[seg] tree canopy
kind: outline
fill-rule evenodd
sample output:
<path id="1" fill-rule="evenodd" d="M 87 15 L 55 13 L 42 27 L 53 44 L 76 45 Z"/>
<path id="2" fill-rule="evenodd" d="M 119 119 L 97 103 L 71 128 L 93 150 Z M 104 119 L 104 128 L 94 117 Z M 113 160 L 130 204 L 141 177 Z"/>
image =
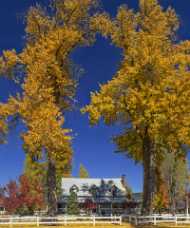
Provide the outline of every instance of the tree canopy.
<path id="1" fill-rule="evenodd" d="M 91 93 L 91 103 L 81 111 L 89 113 L 90 124 L 97 124 L 102 117 L 106 124 L 110 125 L 116 122 L 121 122 L 123 125 L 123 132 L 113 138 L 118 147 L 118 150 L 137 161 L 142 163 L 144 168 L 144 194 L 143 207 L 147 213 L 152 212 L 152 193 L 157 191 L 156 186 L 157 170 L 160 166 L 160 162 L 163 158 L 163 148 L 171 148 L 174 150 L 184 145 L 189 145 L 189 97 L 190 93 L 189 86 L 189 41 L 177 42 L 176 37 L 176 32 L 179 26 L 179 20 L 174 10 L 170 8 L 165 10 L 159 5 L 157 0 L 139 0 L 139 11 L 135 12 L 124 5 L 119 8 L 116 17 L 112 19 L 107 13 L 97 14 L 92 20 L 92 27 L 95 31 L 99 32 L 105 37 L 110 38 L 112 43 L 123 50 L 123 58 L 118 70 L 111 80 L 100 86 L 100 91 Z"/>
<path id="2" fill-rule="evenodd" d="M 26 17 L 26 39 L 25 46 L 21 52 L 17 53 L 13 50 L 4 51 L 0 61 L 0 70 L 2 75 L 7 75 L 20 83 L 22 87 L 23 92 L 15 97 L 10 97 L 9 101 L 4 106 L 0 114 L 2 117 L 2 135 L 6 130 L 6 125 L 4 125 L 3 116 L 17 114 L 22 120 L 28 129 L 22 135 L 25 150 L 38 160 L 45 156 L 48 162 L 47 181 L 48 191 L 49 213 L 54 215 L 56 206 L 55 190 L 56 182 L 56 171 L 64 175 L 65 170 L 68 173 L 72 158 L 71 135 L 71 129 L 62 128 L 65 122 L 63 112 L 71 108 L 77 84 L 77 80 L 76 75 L 73 75 L 73 64 L 70 58 L 70 54 L 77 46 L 88 45 L 92 42 L 93 38 L 91 35 L 89 24 L 89 19 L 92 10 L 96 5 L 96 0 L 52 0 L 50 5 L 47 9 L 39 5 L 30 8 Z"/>

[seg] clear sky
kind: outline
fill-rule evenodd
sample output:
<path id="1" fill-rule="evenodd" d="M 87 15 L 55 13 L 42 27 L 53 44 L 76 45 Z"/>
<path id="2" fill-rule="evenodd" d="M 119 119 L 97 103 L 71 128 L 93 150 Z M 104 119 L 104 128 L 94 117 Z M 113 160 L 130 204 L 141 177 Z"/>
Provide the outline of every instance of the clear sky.
<path id="1" fill-rule="evenodd" d="M 103 83 L 109 80 L 115 73 L 122 58 L 121 50 L 117 49 L 106 40 L 98 36 L 96 42 L 92 47 L 77 49 L 72 55 L 74 62 L 80 65 L 85 69 L 85 73 L 81 79 L 77 93 L 77 98 L 78 102 L 74 110 L 66 115 L 66 127 L 72 128 L 75 135 L 73 142 L 74 157 L 73 160 L 73 176 L 77 175 L 80 162 L 88 169 L 91 177 L 118 177 L 125 173 L 128 182 L 134 191 L 141 191 L 142 187 L 142 170 L 141 166 L 136 164 L 122 155 L 113 153 L 116 149 L 114 145 L 111 141 L 111 136 L 119 132 L 120 126 L 107 127 L 102 123 L 94 127 L 89 127 L 88 116 L 80 114 L 80 108 L 89 102 L 90 91 L 97 90 L 99 83 Z M 15 48 L 18 52 L 24 46 L 24 27 L 23 18 L 25 13 L 29 6 L 33 5 L 37 2 L 47 4 L 47 0 L 1 0 L 0 13 L 0 50 Z M 24 153 L 22 149 L 22 142 L 18 134 L 23 130 L 23 125 L 17 125 L 17 127 L 11 130 L 8 137 L 8 143 L 5 145 L 0 145 L 0 186 L 6 183 L 11 179 L 16 179 L 22 173 L 24 161 Z M 185 39 L 190 38 L 190 0 L 163 0 L 159 2 L 165 7 L 170 5 L 174 7 L 177 13 L 180 17 L 182 27 L 179 32 L 178 39 Z M 137 9 L 138 5 L 138 0 L 102 0 L 102 5 L 104 9 L 114 16 L 119 5 L 126 3 L 131 7 Z M 0 100 L 5 102 L 10 94 L 14 94 L 18 91 L 18 87 L 13 82 L 0 78 Z"/>

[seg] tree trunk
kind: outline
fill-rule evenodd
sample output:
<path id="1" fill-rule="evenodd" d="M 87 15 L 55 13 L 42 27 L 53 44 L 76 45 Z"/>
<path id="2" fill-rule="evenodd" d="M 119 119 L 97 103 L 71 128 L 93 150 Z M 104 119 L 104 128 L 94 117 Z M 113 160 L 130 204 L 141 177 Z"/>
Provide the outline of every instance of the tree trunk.
<path id="1" fill-rule="evenodd" d="M 48 160 L 47 181 L 47 195 L 48 211 L 48 215 L 53 216 L 56 214 L 57 210 L 57 206 L 56 191 L 56 170 L 55 163 L 50 157 Z"/>
<path id="2" fill-rule="evenodd" d="M 189 197 L 187 193 L 186 194 L 185 198 L 186 196 L 186 216 L 189 216 Z"/>
<path id="3" fill-rule="evenodd" d="M 174 216 L 176 213 L 176 201 L 174 196 L 173 195 L 172 200 L 171 211 Z"/>
<path id="4" fill-rule="evenodd" d="M 144 140 L 143 155 L 143 163 L 144 175 L 143 192 L 143 196 L 142 213 L 145 214 L 151 214 L 153 211 L 152 204 L 155 191 L 155 186 L 156 188 L 155 181 L 155 171 L 154 152 L 154 144 L 149 137 L 146 137 Z"/>

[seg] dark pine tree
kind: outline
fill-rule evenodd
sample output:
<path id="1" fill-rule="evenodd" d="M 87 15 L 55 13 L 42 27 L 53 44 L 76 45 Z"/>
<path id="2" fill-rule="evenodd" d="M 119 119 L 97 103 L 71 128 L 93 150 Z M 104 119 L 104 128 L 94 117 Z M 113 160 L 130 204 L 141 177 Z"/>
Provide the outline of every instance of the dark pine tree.
<path id="1" fill-rule="evenodd" d="M 77 194 L 75 190 L 71 189 L 70 194 L 68 198 L 67 207 L 67 213 L 70 215 L 78 215 L 79 213 L 79 207 Z"/>

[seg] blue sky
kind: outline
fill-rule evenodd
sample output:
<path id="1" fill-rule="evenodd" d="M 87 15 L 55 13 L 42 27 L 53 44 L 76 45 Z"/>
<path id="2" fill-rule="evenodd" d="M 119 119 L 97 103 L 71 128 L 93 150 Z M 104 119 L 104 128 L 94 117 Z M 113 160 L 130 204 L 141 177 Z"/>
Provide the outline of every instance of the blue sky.
<path id="1" fill-rule="evenodd" d="M 142 170 L 141 166 L 136 164 L 122 155 L 113 153 L 116 149 L 114 145 L 111 141 L 111 137 L 121 129 L 119 125 L 108 127 L 101 123 L 94 127 L 90 127 L 87 115 L 81 115 L 79 109 L 89 102 L 90 91 L 97 90 L 99 83 L 103 83 L 109 80 L 116 71 L 122 56 L 120 50 L 109 44 L 109 41 L 98 36 L 95 44 L 91 47 L 77 49 L 72 55 L 74 62 L 80 65 L 85 69 L 85 73 L 80 80 L 80 85 L 77 91 L 77 98 L 78 102 L 74 111 L 66 114 L 66 127 L 72 128 L 75 135 L 73 142 L 74 157 L 73 158 L 73 175 L 77 175 L 80 162 L 88 169 L 91 177 L 118 177 L 125 174 L 130 186 L 133 188 L 133 191 L 140 191 L 142 188 Z M 47 4 L 46 0 L 2 0 L 0 10 L 0 50 L 15 48 L 18 52 L 24 46 L 24 29 L 23 16 L 29 6 L 33 5 L 37 2 Z M 22 149 L 22 142 L 18 136 L 23 126 L 19 125 L 10 131 L 8 138 L 8 144 L 4 145 L 0 145 L 0 186 L 6 183 L 11 179 L 16 179 L 22 173 L 24 161 L 24 153 Z M 178 39 L 186 39 L 190 38 L 190 1 L 186 0 L 181 1 L 177 0 L 162 0 L 161 3 L 165 8 L 169 5 L 174 7 L 180 17 L 182 27 L 179 32 Z M 138 0 L 102 0 L 103 8 L 112 15 L 115 15 L 117 8 L 120 4 L 126 3 L 131 7 L 137 9 L 138 4 Z M 0 77 L 0 100 L 5 102 L 10 94 L 14 94 L 18 91 L 18 87 L 12 82 Z"/>

